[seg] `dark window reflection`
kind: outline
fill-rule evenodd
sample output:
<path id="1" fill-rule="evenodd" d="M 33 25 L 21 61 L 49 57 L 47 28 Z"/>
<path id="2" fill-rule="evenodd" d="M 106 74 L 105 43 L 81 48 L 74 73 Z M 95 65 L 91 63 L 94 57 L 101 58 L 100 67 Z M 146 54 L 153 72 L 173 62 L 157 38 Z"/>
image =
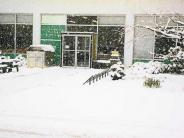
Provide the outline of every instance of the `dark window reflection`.
<path id="1" fill-rule="evenodd" d="M 89 52 L 83 51 L 78 51 L 77 54 L 77 66 L 80 67 L 89 67 Z"/>
<path id="2" fill-rule="evenodd" d="M 78 41 L 77 50 L 89 50 L 90 40 L 90 38 L 88 37 L 83 37 L 85 36 L 81 37 L 78 37 Z"/>
<path id="3" fill-rule="evenodd" d="M 72 32 L 97 32 L 97 27 L 95 26 L 67 26 L 67 31 Z"/>
<path id="4" fill-rule="evenodd" d="M 75 52 L 73 51 L 64 51 L 63 54 L 63 66 L 74 66 L 75 64 Z"/>
<path id="5" fill-rule="evenodd" d="M 169 47 L 175 47 L 176 45 L 176 43 L 173 39 L 160 36 L 156 36 L 155 39 L 155 58 L 161 58 L 163 54 L 164 55 L 168 54 L 169 49 L 171 48 Z"/>
<path id="6" fill-rule="evenodd" d="M 64 39 L 64 43 L 63 50 L 75 50 L 75 37 L 73 36 L 65 36 Z"/>
<path id="7" fill-rule="evenodd" d="M 14 33 L 15 25 L 9 24 L 0 24 L 0 51 L 1 49 L 3 53 L 12 53 L 14 50 Z"/>
<path id="8" fill-rule="evenodd" d="M 97 16 L 67 16 L 67 24 L 81 24 L 96 25 L 97 23 Z"/>
<path id="9" fill-rule="evenodd" d="M 16 36 L 17 36 L 16 39 L 16 43 L 17 43 L 16 47 L 17 53 L 25 53 L 27 49 L 32 43 L 32 25 L 17 25 L 16 28 L 17 33 Z"/>
<path id="10" fill-rule="evenodd" d="M 124 44 L 124 27 L 118 26 L 99 26 L 98 35 L 98 53 L 103 54 L 110 54 L 111 52 L 111 51 L 115 50 L 119 51 L 119 54 L 120 52 L 121 56 L 123 56 Z"/>

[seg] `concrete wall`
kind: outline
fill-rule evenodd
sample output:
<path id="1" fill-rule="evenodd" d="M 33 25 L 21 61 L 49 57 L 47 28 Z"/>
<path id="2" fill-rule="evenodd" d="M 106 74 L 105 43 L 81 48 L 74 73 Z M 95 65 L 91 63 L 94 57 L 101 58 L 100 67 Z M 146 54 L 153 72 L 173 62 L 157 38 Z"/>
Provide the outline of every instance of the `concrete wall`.
<path id="1" fill-rule="evenodd" d="M 134 41 L 133 43 L 134 35 L 134 19 L 135 15 L 142 14 L 177 14 L 175 13 L 184 14 L 184 0 L 1 0 L 0 7 L 0 13 L 33 13 L 33 44 L 40 44 L 40 25 L 41 13 L 75 14 L 79 14 L 106 15 L 106 14 L 111 15 L 126 15 L 126 22 L 125 46 L 124 61 L 127 66 L 131 65 L 133 60 L 133 49 Z"/>
<path id="2" fill-rule="evenodd" d="M 57 13 L 61 13 L 74 14 L 78 13 L 79 14 L 83 13 L 90 14 L 123 14 L 132 13 L 136 14 L 147 13 L 183 13 L 184 11 L 183 4 L 184 6 L 184 1 L 182 0 L 104 0 L 53 0 L 2 0 L 0 6 L 0 12 L 27 12 L 31 13 L 36 12 Z"/>

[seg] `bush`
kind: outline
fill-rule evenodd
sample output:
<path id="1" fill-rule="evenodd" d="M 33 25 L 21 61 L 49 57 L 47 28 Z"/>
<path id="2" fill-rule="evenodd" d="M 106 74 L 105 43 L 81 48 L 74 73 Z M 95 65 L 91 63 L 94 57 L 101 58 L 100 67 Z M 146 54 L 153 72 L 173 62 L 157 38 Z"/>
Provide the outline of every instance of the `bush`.
<path id="1" fill-rule="evenodd" d="M 137 62 L 132 65 L 129 70 L 133 73 L 136 74 L 145 73 L 152 74 L 167 73 L 167 71 L 169 67 L 170 66 L 161 62 L 155 61 L 151 61 L 147 63 L 139 62 Z"/>
<path id="2" fill-rule="evenodd" d="M 112 79 L 113 80 L 117 80 L 121 79 L 123 79 L 121 78 L 125 76 L 124 69 L 124 65 L 122 63 L 118 62 L 118 63 L 111 66 L 110 71 L 110 75 Z"/>
<path id="3" fill-rule="evenodd" d="M 144 82 L 144 86 L 150 88 L 159 88 L 160 86 L 160 80 L 152 78 L 146 78 L 146 80 Z"/>
<path id="4" fill-rule="evenodd" d="M 179 46 L 173 48 L 171 47 L 169 50 L 169 54 L 165 55 L 165 59 L 164 62 L 167 63 L 168 63 L 169 67 L 167 70 L 167 72 L 171 73 L 175 73 L 179 74 L 184 72 L 184 53 L 183 49 Z"/>

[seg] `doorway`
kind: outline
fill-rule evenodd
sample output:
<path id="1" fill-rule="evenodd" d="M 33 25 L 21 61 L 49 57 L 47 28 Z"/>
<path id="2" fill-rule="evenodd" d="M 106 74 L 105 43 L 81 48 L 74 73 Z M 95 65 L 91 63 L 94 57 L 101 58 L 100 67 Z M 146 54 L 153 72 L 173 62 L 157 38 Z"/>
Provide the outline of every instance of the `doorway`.
<path id="1" fill-rule="evenodd" d="M 65 67 L 90 67 L 90 59 L 91 41 L 91 35 L 83 34 L 62 34 L 62 66 Z"/>

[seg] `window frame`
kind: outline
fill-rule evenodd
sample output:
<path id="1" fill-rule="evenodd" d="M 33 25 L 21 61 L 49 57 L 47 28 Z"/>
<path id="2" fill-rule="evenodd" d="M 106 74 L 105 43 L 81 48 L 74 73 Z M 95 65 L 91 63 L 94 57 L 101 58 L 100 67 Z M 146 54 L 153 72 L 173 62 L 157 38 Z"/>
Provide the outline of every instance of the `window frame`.
<path id="1" fill-rule="evenodd" d="M 5 24 L 11 24 L 15 26 L 14 29 L 14 49 L 13 54 L 16 54 L 17 52 L 17 25 L 32 25 L 33 26 L 33 14 L 31 13 L 0 13 L 0 15 L 6 15 L 4 16 L 9 15 L 13 15 L 14 17 L 14 22 L 10 23 L 0 23 L 0 24 L 4 25 L 3 24 L 7 25 Z M 17 20 L 17 16 L 22 16 L 20 15 L 26 16 L 27 15 L 32 16 L 32 23 L 27 23 L 25 22 L 26 23 L 21 22 L 23 23 L 18 23 Z M 33 27 L 32 28 L 32 42 L 33 40 Z"/>

